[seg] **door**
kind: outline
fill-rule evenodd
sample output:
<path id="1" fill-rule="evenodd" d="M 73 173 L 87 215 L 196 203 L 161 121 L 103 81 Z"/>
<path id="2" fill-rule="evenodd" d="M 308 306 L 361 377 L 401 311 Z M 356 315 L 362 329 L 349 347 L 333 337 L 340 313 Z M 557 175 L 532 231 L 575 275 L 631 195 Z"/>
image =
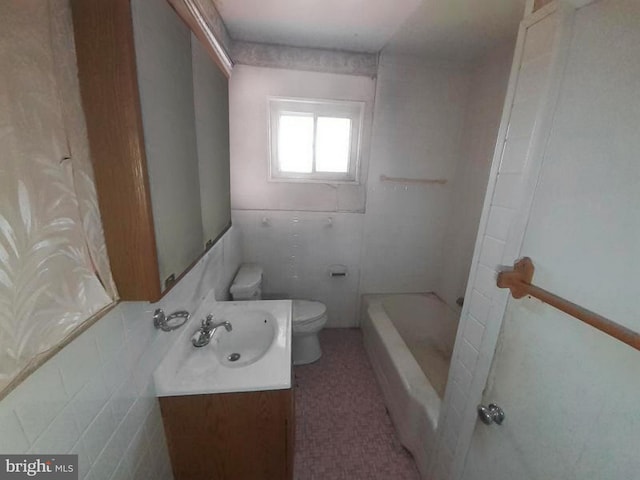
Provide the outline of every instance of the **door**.
<path id="1" fill-rule="evenodd" d="M 639 332 L 640 327 L 640 3 L 636 0 L 603 0 L 576 10 L 561 85 L 520 255 L 531 257 L 536 267 L 533 283 Z M 501 426 L 477 422 L 462 477 L 469 480 L 590 479 L 640 479 L 640 353 L 575 319 L 533 299 L 509 300 L 483 403 L 495 403 L 505 411 L 505 419 Z"/>

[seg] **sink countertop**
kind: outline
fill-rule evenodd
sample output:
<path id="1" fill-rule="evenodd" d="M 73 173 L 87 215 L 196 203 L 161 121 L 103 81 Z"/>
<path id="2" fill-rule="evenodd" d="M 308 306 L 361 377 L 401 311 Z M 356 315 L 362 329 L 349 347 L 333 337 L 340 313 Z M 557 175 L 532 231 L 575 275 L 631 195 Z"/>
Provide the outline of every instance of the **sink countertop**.
<path id="1" fill-rule="evenodd" d="M 207 298 L 181 330 L 180 336 L 162 360 L 153 375 L 157 396 L 174 396 L 287 389 L 291 387 L 291 328 L 292 300 L 220 302 Z M 217 329 L 209 345 L 197 348 L 192 345 L 191 338 L 200 326 L 200 321 L 211 313 L 216 321 L 223 321 L 232 315 L 236 315 L 243 309 L 254 311 L 262 311 L 272 315 L 278 324 L 274 340 L 264 356 L 252 364 L 240 367 L 228 367 L 220 363 L 214 351 L 218 337 L 227 333 L 224 328 Z"/>

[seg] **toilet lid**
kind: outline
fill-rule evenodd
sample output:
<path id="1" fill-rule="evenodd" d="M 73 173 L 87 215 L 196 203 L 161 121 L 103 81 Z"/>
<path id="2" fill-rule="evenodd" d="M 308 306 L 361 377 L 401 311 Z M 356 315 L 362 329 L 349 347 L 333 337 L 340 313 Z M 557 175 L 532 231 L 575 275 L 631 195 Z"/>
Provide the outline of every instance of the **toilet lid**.
<path id="1" fill-rule="evenodd" d="M 293 300 L 293 309 L 292 320 L 294 325 L 301 325 L 312 322 L 320 318 L 326 314 L 326 306 L 320 302 L 304 300 Z"/>
<path id="2" fill-rule="evenodd" d="M 254 292 L 262 280 L 263 269 L 260 265 L 254 264 L 243 264 L 237 273 L 230 288 L 230 292 L 232 295 L 245 294 L 250 294 Z"/>

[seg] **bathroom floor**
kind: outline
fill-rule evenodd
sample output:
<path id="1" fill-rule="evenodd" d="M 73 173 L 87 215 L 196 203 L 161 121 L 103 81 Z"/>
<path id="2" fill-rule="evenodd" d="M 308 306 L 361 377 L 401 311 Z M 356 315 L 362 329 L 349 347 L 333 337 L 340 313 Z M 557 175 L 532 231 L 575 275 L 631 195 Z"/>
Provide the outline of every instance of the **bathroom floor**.
<path id="1" fill-rule="evenodd" d="M 419 475 L 412 456 L 401 446 L 386 410 L 381 393 L 366 355 L 360 329 L 325 329 L 319 334 L 324 356 L 317 362 L 309 365 L 295 367 L 296 439 L 294 478 L 298 480 L 419 480 Z"/>

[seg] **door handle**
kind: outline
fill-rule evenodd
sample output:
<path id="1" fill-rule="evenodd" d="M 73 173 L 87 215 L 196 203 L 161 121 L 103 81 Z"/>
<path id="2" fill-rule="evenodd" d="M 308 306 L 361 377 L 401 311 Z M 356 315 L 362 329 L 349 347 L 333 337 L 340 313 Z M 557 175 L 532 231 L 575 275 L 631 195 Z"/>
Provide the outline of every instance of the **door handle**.
<path id="1" fill-rule="evenodd" d="M 478 417 L 484 424 L 489 425 L 493 423 L 500 425 L 502 424 L 505 418 L 505 414 L 503 410 L 497 405 L 492 403 L 486 407 L 483 405 L 479 405 L 477 408 Z"/>

